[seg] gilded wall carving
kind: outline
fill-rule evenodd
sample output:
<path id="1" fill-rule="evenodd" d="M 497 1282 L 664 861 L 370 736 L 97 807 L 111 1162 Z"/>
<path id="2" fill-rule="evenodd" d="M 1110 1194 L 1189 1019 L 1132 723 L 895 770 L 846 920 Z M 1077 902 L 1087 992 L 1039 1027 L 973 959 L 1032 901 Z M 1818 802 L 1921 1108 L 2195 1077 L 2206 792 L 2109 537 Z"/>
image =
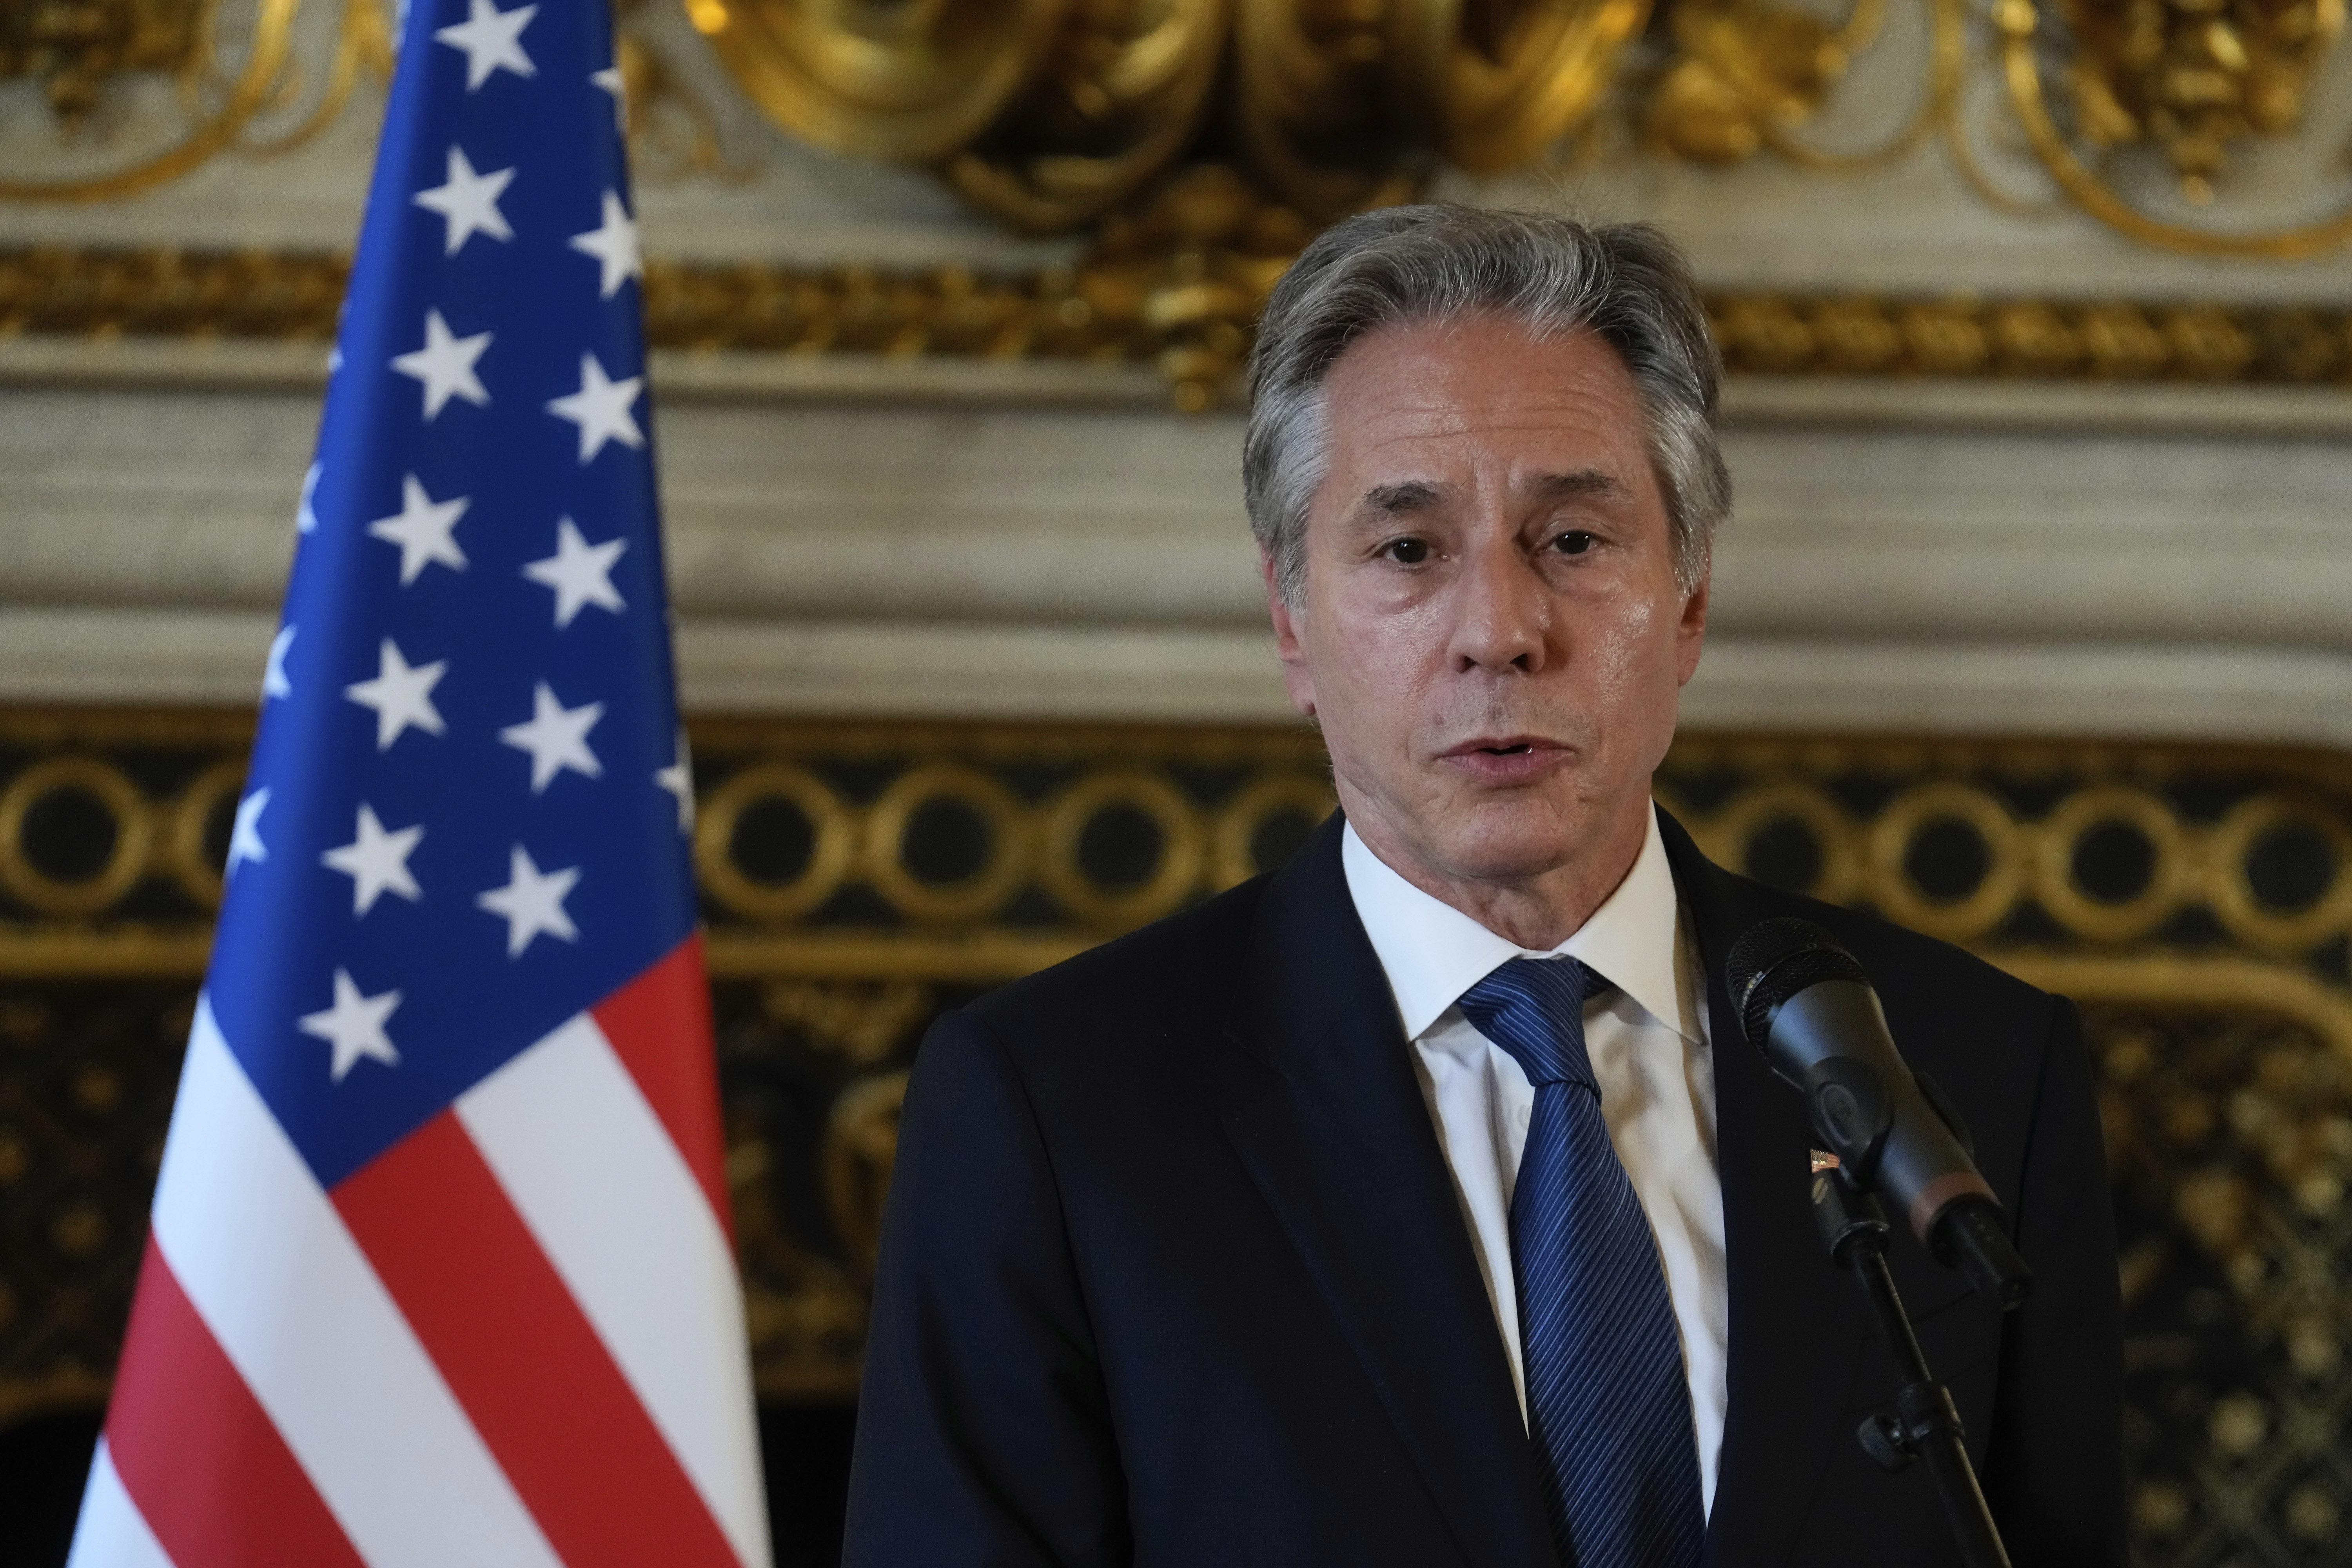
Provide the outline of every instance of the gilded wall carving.
<path id="1" fill-rule="evenodd" d="M 2175 6 L 2144 4 L 2117 6 L 2067 0 L 2059 8 L 2080 52 L 2067 77 L 2067 93 L 2082 139 L 2098 149 L 2147 145 L 2159 147 L 2190 200 L 2211 201 L 2214 184 L 2241 142 L 2290 132 L 2304 116 L 2310 75 L 2343 30 L 2341 0 L 2256 0 L 2244 5 Z M 2002 17 L 2004 26 L 2021 31 L 2023 18 Z"/>
<path id="2" fill-rule="evenodd" d="M 1863 906 L 1964 944 L 2082 1003 L 2099 1068 L 2123 1238 L 2134 1532 L 2141 1563 L 2170 1568 L 2324 1560 L 2352 1502 L 2352 1459 L 2338 1415 L 2352 1394 L 2352 1304 L 2337 1284 L 2352 1263 L 2352 766 L 2334 755 L 2212 748 L 1689 736 L 1676 744 L 1658 789 L 1714 856 L 1770 881 Z M 1303 731 L 699 722 L 692 726 L 699 794 L 695 850 L 709 928 L 733 1190 L 759 1386 L 769 1400 L 841 1400 L 854 1394 L 868 1275 L 908 1063 L 935 1012 L 1280 861 L 1330 805 L 1314 740 Z M 250 723 L 241 714 L 19 710 L 0 714 L 0 1421 L 102 1398 L 212 910 Z"/>
<path id="3" fill-rule="evenodd" d="M 2120 154 L 2143 147 L 2161 152 L 2184 198 L 2200 206 L 2214 202 L 2226 168 L 2241 143 L 2295 131 L 2305 116 L 2306 89 L 2314 67 L 2336 43 L 2344 26 L 2342 0 L 2237 0 L 2228 5 L 2065 4 L 2056 29 L 2026 0 L 1995 0 L 1990 15 L 2001 37 L 2000 67 L 2011 110 L 2039 161 L 2067 200 L 2130 238 L 2194 254 L 2296 259 L 2335 248 L 2352 237 L 2352 209 L 2302 224 L 2263 229 L 2207 227 L 2153 216 L 2109 175 Z M 2067 83 L 2064 104 L 2054 107 L 2047 83 L 2054 77 Z"/>
<path id="4" fill-rule="evenodd" d="M 2338 216 L 2278 227 L 2184 222 L 2153 210 L 2136 152 L 2158 151 L 2180 195 L 2197 207 L 2215 203 L 2240 148 L 2301 131 L 2315 75 L 2343 31 L 2343 0 L 2198 0 L 2198 4 L 1911 0 L 1926 39 L 1911 61 L 1916 104 L 1869 145 L 1832 149 L 1803 136 L 1861 57 L 1882 45 L 1892 0 L 1853 0 L 1843 17 L 1770 0 L 1398 0 L 1380 6 L 1234 0 L 1145 0 L 1087 7 L 1038 0 L 1008 10 L 979 0 L 950 0 L 924 11 L 801 0 L 688 0 L 688 13 L 751 99 L 782 128 L 828 147 L 937 165 L 971 200 L 1016 226 L 1040 232 L 1079 226 L 1149 191 L 1155 177 L 1189 161 L 1226 163 L 1313 224 L 1408 196 L 1436 162 L 1486 174 L 1558 159 L 1570 133 L 1636 127 L 1650 153 L 1721 165 L 1768 153 L 1824 175 L 1885 165 L 1935 137 L 1984 200 L 2007 212 L 2030 208 L 2040 194 L 2009 190 L 1986 167 L 2006 137 L 2021 133 L 2052 193 L 2138 242 L 2189 253 L 2288 259 L 2328 250 L 2352 237 L 2352 210 L 2317 192 Z M 1987 125 L 1968 106 L 1972 82 L 1997 86 L 2007 121 Z"/>
<path id="5" fill-rule="evenodd" d="M 0 10 L 0 85 L 14 79 L 36 80 L 57 119 L 52 173 L 0 177 L 0 201 L 102 202 L 131 196 L 183 177 L 224 153 L 267 156 L 302 145 L 341 114 L 362 75 L 381 79 L 390 68 L 388 14 L 379 0 L 310 0 L 326 20 L 304 37 L 304 0 L 212 0 L 198 5 L 163 0 L 58 0 Z M 170 86 L 170 110 L 157 121 L 128 111 L 131 88 L 158 79 Z"/>
<path id="6" fill-rule="evenodd" d="M 195 12 L 171 0 L 85 0 L 80 4 L 14 7 L 0 16 L 0 79 L 28 79 L 37 83 L 49 108 L 61 122 L 70 125 L 84 120 L 97 106 L 109 80 L 124 73 L 183 70 L 196 49 Z"/>
<path id="7" fill-rule="evenodd" d="M 656 348 L 1150 363 L 1160 368 L 1178 405 L 1194 411 L 1234 395 L 1259 307 L 1304 232 L 1228 175 L 1211 170 L 1171 187 L 1150 211 L 1107 226 L 1103 241 L 1082 263 L 1023 277 L 985 276 L 958 265 L 920 272 L 647 262 L 644 283 L 648 340 Z M 1738 291 L 1709 296 L 1710 322 L 1733 373 L 2326 386 L 2352 381 L 2352 313 L 2339 302 L 2234 307 L 2192 301 L 1795 294 Z M 348 263 L 339 257 L 56 249 L 0 250 L 0 338 L 18 331 L 91 337 L 222 337 L 326 342 L 332 334 Z"/>
<path id="8" fill-rule="evenodd" d="M 1852 0 L 1841 16 L 1782 0 L 1400 0 L 1376 5 L 1310 0 L 950 0 L 917 8 L 878 0 L 680 0 L 741 99 L 790 135 L 832 150 L 930 166 L 982 211 L 1032 234 L 1084 228 L 1150 207 L 1169 178 L 1209 167 L 1244 180 L 1298 226 L 1411 196 L 1440 163 L 1483 175 L 1538 165 L 1570 171 L 1612 140 L 1655 157 L 1721 164 L 1775 155 L 1824 176 L 1886 165 L 1934 139 L 1986 204 L 2012 215 L 2065 202 L 2139 243 L 2196 254 L 2289 259 L 2333 250 L 2352 237 L 2352 210 L 2328 169 L 2302 175 L 2307 220 L 2267 226 L 2234 216 L 2232 176 L 2248 147 L 2298 138 L 2343 27 L 2343 0 Z M 194 9 L 137 0 L 61 0 L 0 17 L 0 79 L 37 81 L 56 121 L 62 166 L 50 174 L 0 180 L 0 200 L 107 200 L 156 186 L 228 152 L 266 154 L 300 144 L 341 112 L 356 82 L 389 70 L 383 0 L 220 0 Z M 703 90 L 645 23 L 656 0 L 616 0 L 632 134 L 656 174 L 729 174 Z M 1896 7 L 1916 23 L 1895 69 L 1916 79 L 1907 105 L 1862 145 L 1827 146 L 1807 134 L 1864 59 L 1888 58 Z M 173 83 L 177 115 L 110 138 L 93 128 L 139 81 Z M 2034 183 L 1991 172 L 2021 142 Z M 2170 211 L 2168 193 L 2212 218 Z"/>

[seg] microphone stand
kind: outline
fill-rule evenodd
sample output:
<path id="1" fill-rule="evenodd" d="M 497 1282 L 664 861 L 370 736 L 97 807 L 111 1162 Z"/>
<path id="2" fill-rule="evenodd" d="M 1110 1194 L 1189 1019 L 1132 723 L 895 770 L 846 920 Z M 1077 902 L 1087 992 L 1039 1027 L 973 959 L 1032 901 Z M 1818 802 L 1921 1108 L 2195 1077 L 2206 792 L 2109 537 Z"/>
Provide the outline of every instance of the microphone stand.
<path id="1" fill-rule="evenodd" d="M 1885 1255 L 1891 1227 L 1874 1196 L 1852 1184 L 1839 1167 L 1816 1173 L 1811 1195 L 1822 1237 L 1834 1263 L 1853 1272 L 1880 1327 L 1902 1380 L 1894 1415 L 1882 1411 L 1864 1419 L 1857 1434 L 1864 1449 L 1883 1468 L 1895 1473 L 1924 1454 L 1966 1568 L 2011 1568 L 1966 1448 L 1962 1421 L 1948 1391 L 1934 1379 L 1897 1291 Z"/>

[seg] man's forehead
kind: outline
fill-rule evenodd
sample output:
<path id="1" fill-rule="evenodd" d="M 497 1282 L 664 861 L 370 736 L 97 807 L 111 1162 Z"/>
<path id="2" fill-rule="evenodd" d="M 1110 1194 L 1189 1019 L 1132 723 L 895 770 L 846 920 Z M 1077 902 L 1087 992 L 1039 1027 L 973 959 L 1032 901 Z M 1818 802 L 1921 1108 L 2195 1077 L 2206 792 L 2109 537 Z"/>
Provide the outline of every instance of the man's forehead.
<path id="1" fill-rule="evenodd" d="M 1631 493 L 1625 483 L 1612 474 L 1591 467 L 1565 471 L 1533 468 L 1509 476 L 1507 483 L 1512 493 L 1530 500 L 1564 500 L 1580 496 L 1623 497 Z M 1432 510 L 1446 503 L 1460 487 L 1447 479 L 1417 478 L 1373 485 L 1361 498 L 1362 510 L 1388 515 L 1402 515 Z"/>

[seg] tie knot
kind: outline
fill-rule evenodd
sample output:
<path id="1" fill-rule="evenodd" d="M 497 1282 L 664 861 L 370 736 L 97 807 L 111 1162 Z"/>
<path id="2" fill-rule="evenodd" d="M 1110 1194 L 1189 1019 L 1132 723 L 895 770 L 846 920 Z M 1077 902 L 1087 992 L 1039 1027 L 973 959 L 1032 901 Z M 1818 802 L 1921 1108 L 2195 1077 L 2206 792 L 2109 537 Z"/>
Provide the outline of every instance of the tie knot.
<path id="1" fill-rule="evenodd" d="M 1511 959 L 1462 995 L 1460 1005 L 1477 1031 L 1513 1057 L 1534 1085 L 1566 1081 L 1596 1089 L 1584 1037 L 1582 1008 L 1586 998 L 1606 989 L 1607 983 L 1576 958 L 1559 957 L 1545 959 Z"/>

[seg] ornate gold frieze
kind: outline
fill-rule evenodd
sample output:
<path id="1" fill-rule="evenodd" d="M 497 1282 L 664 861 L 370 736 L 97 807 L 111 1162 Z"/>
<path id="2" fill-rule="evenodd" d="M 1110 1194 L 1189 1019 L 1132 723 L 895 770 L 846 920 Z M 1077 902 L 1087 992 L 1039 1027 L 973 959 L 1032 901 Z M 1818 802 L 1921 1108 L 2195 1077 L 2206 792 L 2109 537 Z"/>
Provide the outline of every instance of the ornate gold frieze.
<path id="1" fill-rule="evenodd" d="M 301 146 L 340 118 L 361 84 L 383 82 L 392 68 L 392 0 L 43 0 L 0 8 L 0 85 L 13 79 L 38 80 L 55 120 L 56 142 L 39 160 L 50 173 L 0 178 L 0 201 L 99 202 L 121 199 L 175 180 L 226 153 L 264 159 Z M 720 151 L 712 107 L 642 26 L 648 0 L 612 0 L 629 141 L 643 170 L 656 176 L 741 174 Z M 175 111 L 161 131 L 125 111 L 101 129 L 109 109 L 125 109 L 142 78 L 168 81 Z M 16 150 L 38 145 L 27 135 Z"/>
<path id="2" fill-rule="evenodd" d="M 2147 144 L 2161 150 L 2190 200 L 2207 203 L 2236 142 L 2290 132 L 2303 121 L 2310 74 L 2343 31 L 2343 0 L 2252 0 L 2180 6 L 2141 1 L 2127 5 L 2063 0 L 2058 10 L 2077 47 L 2065 87 L 2081 138 L 2100 150 Z"/>
<path id="3" fill-rule="evenodd" d="M 2115 178 L 2120 156 L 2140 147 L 2161 152 L 2184 196 L 2194 205 L 2210 204 L 2236 142 L 2259 137 L 2277 137 L 2301 126 L 2312 68 L 2336 43 L 2343 28 L 2343 0 L 2200 0 L 2194 5 L 2068 3 L 2059 29 L 2029 0 L 1994 0 L 1991 17 L 2001 37 L 1999 59 L 2011 110 L 2034 155 L 2068 201 L 2135 240 L 2191 254 L 2291 260 L 2333 250 L 2352 237 L 2352 208 L 2337 199 L 2329 216 L 2284 226 L 2250 229 L 2209 227 L 2153 216 Z M 2062 124 L 2045 85 L 2054 68 L 2067 81 L 2072 122 Z"/>
<path id="4" fill-rule="evenodd" d="M 1129 201 L 1205 141 L 1223 144 L 1258 183 L 1317 222 L 1403 194 L 1431 153 L 1475 171 L 1501 171 L 1541 153 L 1588 114 L 1610 84 L 1619 53 L 1647 20 L 1650 0 L 1393 0 L 1379 5 L 1322 0 L 950 0 L 913 10 L 887 0 L 815 5 L 798 0 L 688 0 L 688 12 L 749 97 L 782 127 L 822 146 L 940 166 L 969 198 L 1020 228 L 1046 232 L 1083 225 Z"/>
<path id="5" fill-rule="evenodd" d="M 58 0 L 53 4 L 13 5 L 0 10 L 0 80 L 30 79 L 38 82 L 50 110 L 67 124 L 79 123 L 96 108 L 110 80 L 123 74 L 142 72 L 176 73 L 186 67 L 196 50 L 198 10 L 177 0 Z"/>
<path id="6" fill-rule="evenodd" d="M 2218 203 L 2241 149 L 2302 134 L 2320 68 L 2342 35 L 2344 0 L 1908 0 L 1917 27 L 1889 29 L 1892 0 L 1854 0 L 1842 18 L 1770 0 L 950 0 L 912 8 L 892 0 L 681 0 L 742 94 L 786 132 L 826 147 L 931 165 L 978 206 L 1034 233 L 1086 227 L 1151 208 L 1177 172 L 1205 164 L 1244 183 L 1294 230 L 1411 195 L 1439 161 L 1482 174 L 1581 155 L 1588 143 L 1720 164 L 1769 153 L 1824 175 L 1885 166 L 1937 139 L 1969 184 L 2000 210 L 2021 214 L 2065 201 L 2139 242 L 2197 254 L 2294 259 L 2352 240 L 2352 216 L 2315 160 L 2303 205 L 2330 216 L 2271 228 L 2184 221 L 2153 198 L 2151 157 L 2191 206 Z M 58 121 L 63 173 L 0 181 L 0 200 L 110 200 L 173 180 L 229 149 L 265 153 L 300 143 L 340 114 L 356 81 L 389 68 L 383 0 L 313 0 L 308 43 L 303 0 L 231 0 L 193 8 L 141 0 L 56 0 L 0 14 L 0 77 L 37 79 Z M 711 106 L 646 24 L 650 0 L 614 0 L 634 146 L 655 174 L 731 174 Z M 1911 101 L 1873 143 L 1832 148 L 1803 132 L 1893 32 L 1920 36 Z M 178 130 L 127 147 L 85 146 L 82 132 L 121 79 L 168 77 L 179 94 Z M 2047 188 L 2016 190 L 2021 171 Z"/>
<path id="7" fill-rule="evenodd" d="M 2180 196 L 2196 207 L 2215 203 L 2231 160 L 2247 142 L 2287 139 L 2303 130 L 2314 75 L 2343 32 L 2343 0 L 1916 0 L 1927 21 L 1914 109 L 1874 145 L 1833 152 L 1798 135 L 1883 30 L 1885 0 L 1857 0 L 1843 25 L 1771 0 L 1675 0 L 1668 19 L 1678 51 L 1643 102 L 1641 114 L 1652 147 L 1693 161 L 1727 164 L 1768 151 L 1822 174 L 1882 167 L 1935 136 L 1969 185 L 1999 209 L 2026 215 L 2047 208 L 2044 198 L 1988 171 L 2017 142 L 2062 199 L 2137 241 L 2185 253 L 2288 260 L 2318 254 L 2352 239 L 2352 212 L 2332 190 L 2313 192 L 2310 205 L 2336 206 L 2336 216 L 2270 229 L 2189 223 L 2152 211 L 2143 152 L 2159 154 Z M 1971 115 L 1968 86 L 1980 80 L 1995 87 L 2010 122 Z"/>
<path id="8" fill-rule="evenodd" d="M 1864 907 L 1950 939 L 2082 1004 L 2100 1080 L 2123 1245 L 2135 1551 L 2155 1568 L 2312 1560 L 2352 1509 L 2352 1457 L 2336 1414 L 2352 1395 L 2352 761 L 2335 753 L 2211 747 L 1690 735 L 1675 744 L 1658 790 L 1714 857 L 1774 883 Z M 732 1192 L 758 1385 L 769 1400 L 841 1400 L 855 1393 L 877 1230 L 913 1046 L 937 1011 L 1234 881 L 1284 858 L 1331 802 L 1318 748 L 1307 731 L 701 721 L 690 725 L 699 790 L 694 851 L 709 924 Z M 243 713 L 21 710 L 0 713 L 0 1418 L 101 1399 L 131 1282 L 251 726 Z"/>
<path id="9" fill-rule="evenodd" d="M 1822 109 L 1857 54 L 1871 48 L 1885 21 L 1885 0 L 1858 0 L 1842 24 L 1833 25 L 1814 12 L 1752 0 L 1677 0 L 1667 15 L 1675 51 L 1643 105 L 1643 122 L 1651 144 L 1675 157 L 1706 163 L 1735 163 L 1768 149 L 1811 167 L 1846 169 L 1885 161 L 1913 146 L 1949 91 L 1948 72 L 1938 73 L 1925 110 L 1882 147 L 1865 153 L 1823 153 L 1794 134 Z"/>
<path id="10" fill-rule="evenodd" d="M 1661 155 L 1723 164 L 1769 151 L 1824 174 L 1885 165 L 1937 135 L 1970 184 L 2003 210 L 2032 206 L 1987 171 L 2018 133 L 2060 197 L 2139 241 L 2195 253 L 2294 258 L 2352 238 L 2352 215 L 2271 230 L 2200 226 L 2148 212 L 2128 163 L 2137 148 L 2158 150 L 2190 202 L 2210 203 L 2235 146 L 2297 132 L 2315 71 L 2342 32 L 2342 0 L 2058 0 L 2053 14 L 2026 0 L 1912 0 L 1923 33 L 1914 103 L 1874 146 L 1832 150 L 1800 135 L 1885 31 L 1889 0 L 1855 0 L 1842 20 L 1775 0 L 1664 0 L 1651 35 L 1668 53 L 1660 68 L 1640 48 L 1650 0 L 1396 0 L 1369 5 L 1281 0 L 1029 0 L 1014 7 L 954 0 L 913 14 L 882 2 L 840 5 L 812 0 L 688 0 L 688 10 L 750 97 L 782 127 L 830 147 L 936 165 L 972 200 L 1024 229 L 1076 227 L 1146 195 L 1163 171 L 1202 157 L 1226 163 L 1312 223 L 1408 195 L 1436 159 L 1486 174 L 1549 158 L 1570 132 L 1640 126 L 1639 144 Z M 1966 89 L 1973 80 L 1998 85 L 2014 125 L 1975 124 Z M 2043 78 L 2064 82 L 2054 115 Z"/>
<path id="11" fill-rule="evenodd" d="M 1285 209 L 1262 203 L 1226 172 L 1208 168 L 1173 184 L 1146 213 L 1107 223 L 1101 241 L 1081 264 L 1023 277 L 988 277 L 957 266 L 914 273 L 648 261 L 644 283 L 648 339 L 659 348 L 1140 362 L 1160 367 L 1181 406 L 1197 409 L 1232 392 L 1260 304 L 1304 235 Z M 2352 312 L 2340 302 L 2236 307 L 2194 301 L 1877 297 L 1719 291 L 1707 300 L 1717 340 L 1732 373 L 2233 384 L 2336 385 L 2352 379 Z M 0 250 L 0 333 L 326 340 L 332 332 L 348 266 L 340 256 L 58 249 Z"/>
<path id="12" fill-rule="evenodd" d="M 383 76 L 389 68 L 391 46 L 383 0 L 340 0 L 320 58 L 304 60 L 296 42 L 303 0 L 250 0 L 250 4 L 181 4 L 169 0 L 45 0 L 0 8 L 0 83 L 12 77 L 37 79 L 59 122 L 61 172 L 43 176 L 0 177 L 0 200 L 96 202 L 120 199 L 174 181 L 231 149 L 266 155 L 300 145 L 339 117 L 362 75 Z M 89 145 L 86 129 L 108 97 L 129 78 L 167 78 L 176 110 L 167 129 L 136 134 L 129 145 Z"/>

